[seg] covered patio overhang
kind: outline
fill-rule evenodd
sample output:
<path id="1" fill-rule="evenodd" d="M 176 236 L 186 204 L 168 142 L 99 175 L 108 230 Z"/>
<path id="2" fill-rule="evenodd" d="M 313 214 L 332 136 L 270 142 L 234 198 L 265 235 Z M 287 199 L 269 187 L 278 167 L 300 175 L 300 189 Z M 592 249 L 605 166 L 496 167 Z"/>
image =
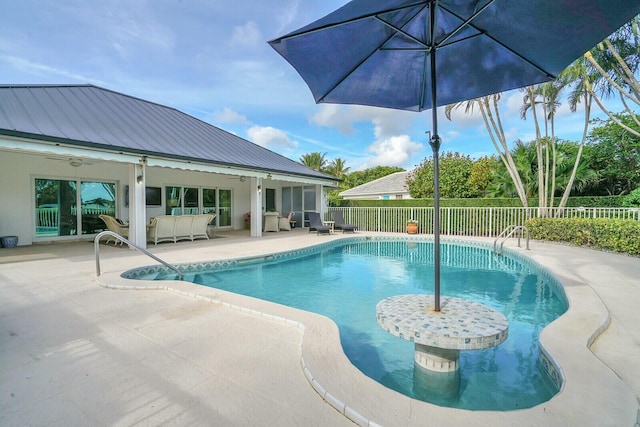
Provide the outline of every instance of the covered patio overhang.
<path id="1" fill-rule="evenodd" d="M 266 181 L 271 182 L 277 181 L 299 185 L 316 185 L 321 195 L 323 187 L 331 187 L 335 185 L 333 180 L 290 173 L 283 171 L 229 164 L 221 164 L 204 160 L 185 158 L 175 158 L 157 153 L 141 152 L 130 152 L 117 147 L 112 150 L 87 146 L 79 146 L 62 141 L 33 139 L 23 137 L 0 136 L 0 151 L 17 152 L 35 155 L 52 157 L 66 161 L 74 167 L 97 161 L 128 165 L 128 173 L 125 179 L 121 178 L 132 191 L 128 191 L 129 219 L 129 239 L 138 246 L 146 248 L 147 237 L 146 233 L 148 221 L 146 213 L 146 179 L 148 170 L 152 168 L 163 168 L 212 174 L 240 180 L 250 184 L 250 201 L 251 233 L 253 237 L 262 237 L 263 205 L 262 191 Z"/>

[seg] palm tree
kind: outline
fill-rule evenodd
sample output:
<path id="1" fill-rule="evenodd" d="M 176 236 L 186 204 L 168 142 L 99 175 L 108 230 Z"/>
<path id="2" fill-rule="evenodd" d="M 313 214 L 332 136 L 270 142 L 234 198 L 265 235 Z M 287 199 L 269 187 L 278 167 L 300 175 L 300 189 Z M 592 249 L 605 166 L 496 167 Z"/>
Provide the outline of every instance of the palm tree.
<path id="1" fill-rule="evenodd" d="M 521 118 L 526 119 L 527 113 L 531 110 L 535 126 L 536 136 L 536 146 L 538 181 L 538 190 L 539 207 L 543 213 L 545 207 L 552 207 L 555 190 L 556 170 L 556 147 L 555 124 L 555 114 L 560 104 L 558 100 L 564 87 L 561 80 L 557 79 L 555 81 L 524 88 L 525 95 L 521 109 Z M 540 118 L 543 122 L 544 128 L 544 136 L 541 132 L 539 122 Z M 542 109 L 542 114 L 538 115 L 538 107 Z"/>
<path id="2" fill-rule="evenodd" d="M 510 152 L 511 157 L 512 157 L 517 168 L 526 197 L 532 197 L 537 190 L 538 183 L 536 180 L 537 162 L 536 145 L 533 143 L 525 143 L 520 140 L 516 140 L 514 146 Z M 512 197 L 518 194 L 513 181 L 508 172 L 504 166 L 494 171 L 493 178 L 489 186 L 489 194 L 493 197 Z"/>
<path id="3" fill-rule="evenodd" d="M 326 153 L 312 152 L 313 153 L 308 153 L 301 156 L 300 161 L 302 164 L 308 167 L 317 171 L 322 172 L 325 170 L 327 162 L 326 157 Z"/>
<path id="4" fill-rule="evenodd" d="M 584 55 L 591 68 L 598 73 L 599 77 L 593 84 L 587 87 L 599 107 L 616 123 L 632 134 L 640 137 L 640 132 L 626 125 L 616 117 L 614 112 L 609 111 L 604 105 L 601 98 L 614 94 L 618 94 L 625 108 L 625 112 L 633 117 L 635 123 L 640 125 L 640 117 L 634 107 L 640 106 L 640 82 L 637 77 L 637 73 L 640 66 L 640 38 L 639 34 L 640 16 L 637 16 L 593 49 Z"/>
<path id="5" fill-rule="evenodd" d="M 343 179 L 349 171 L 351 167 L 346 167 L 346 161 L 340 158 L 337 158 L 332 161 L 328 165 L 325 170 L 328 174 L 332 175 L 340 179 Z"/>
<path id="6" fill-rule="evenodd" d="M 565 207 L 575 180 L 579 170 L 584 146 L 587 138 L 590 120 L 590 116 L 593 97 L 591 81 L 594 80 L 593 72 L 590 73 L 586 57 L 576 60 L 560 74 L 559 79 L 562 85 L 570 88 L 567 98 L 571 112 L 576 112 L 578 103 L 582 102 L 584 106 L 584 118 L 583 131 L 576 155 L 571 174 L 558 207 L 563 208 Z M 562 208 L 556 212 L 557 216 L 561 214 Z"/>
<path id="7" fill-rule="evenodd" d="M 579 144 L 568 142 L 558 144 L 556 161 L 557 189 L 569 192 L 574 189 L 578 190 L 598 179 L 598 174 L 585 163 L 580 163 L 576 172 L 572 171 L 574 164 L 572 159 L 579 148 Z M 511 152 L 517 166 L 528 196 L 533 196 L 538 190 L 538 177 L 537 145 L 535 141 L 527 143 L 517 140 Z M 503 166 L 495 170 L 489 189 L 489 194 L 494 197 L 512 197 L 516 194 L 514 186 Z"/>
<path id="8" fill-rule="evenodd" d="M 573 191 L 583 191 L 587 186 L 598 182 L 600 178 L 598 172 L 593 169 L 586 162 L 580 162 L 574 172 L 573 170 L 575 165 L 571 158 L 576 154 L 568 152 L 568 148 L 572 145 L 579 145 L 572 143 L 565 143 L 563 147 L 565 151 L 559 151 L 558 156 L 557 185 L 557 189 L 567 194 Z M 571 147 L 571 151 L 575 151 L 575 147 Z"/>
<path id="9" fill-rule="evenodd" d="M 499 93 L 471 100 L 449 105 L 445 107 L 445 115 L 450 121 L 452 111 L 461 107 L 465 107 L 465 113 L 472 113 L 475 106 L 477 106 L 481 113 L 487 130 L 494 146 L 514 185 L 516 193 L 524 207 L 528 207 L 527 195 L 521 178 L 519 174 L 518 169 L 509 149 L 505 133 L 503 128 L 498 105 L 503 95 Z"/>

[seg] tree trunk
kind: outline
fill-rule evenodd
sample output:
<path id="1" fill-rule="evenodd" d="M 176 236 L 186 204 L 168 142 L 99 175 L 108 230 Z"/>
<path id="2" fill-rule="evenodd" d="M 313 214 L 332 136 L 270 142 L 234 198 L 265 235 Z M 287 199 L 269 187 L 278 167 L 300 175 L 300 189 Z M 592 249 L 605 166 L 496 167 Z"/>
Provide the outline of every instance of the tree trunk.
<path id="1" fill-rule="evenodd" d="M 574 182 L 584 146 L 588 132 L 592 99 L 590 93 L 586 92 L 583 94 L 585 101 L 585 118 L 582 138 L 579 147 L 569 181 L 558 206 L 559 208 L 556 214 L 556 216 L 562 215 L 562 211 L 566 205 L 568 199 Z"/>

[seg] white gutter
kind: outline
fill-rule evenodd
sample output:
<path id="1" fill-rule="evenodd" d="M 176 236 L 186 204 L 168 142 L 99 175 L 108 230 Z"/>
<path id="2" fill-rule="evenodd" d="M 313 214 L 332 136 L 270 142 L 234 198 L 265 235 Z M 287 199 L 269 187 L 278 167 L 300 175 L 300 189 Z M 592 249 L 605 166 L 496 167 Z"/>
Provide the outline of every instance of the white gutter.
<path id="1" fill-rule="evenodd" d="M 307 177 L 290 174 L 273 172 L 230 166 L 215 165 L 182 160 L 159 158 L 138 154 L 127 154 L 123 152 L 118 153 L 109 151 L 71 146 L 57 143 L 18 138 L 4 137 L 0 136 L 0 150 L 20 151 L 39 154 L 47 154 L 65 157 L 119 162 L 129 164 L 137 164 L 145 158 L 147 167 L 160 167 L 238 176 L 242 176 L 317 185 L 332 186 L 334 181 L 320 178 Z"/>
<path id="2" fill-rule="evenodd" d="M 0 137 L 0 150 L 22 151 L 27 153 L 46 154 L 54 155 L 63 157 L 110 161 L 125 163 L 132 163 L 136 164 L 140 161 L 142 156 L 138 155 L 101 151 L 88 148 L 82 148 L 53 143 L 42 142 L 24 139 Z"/>

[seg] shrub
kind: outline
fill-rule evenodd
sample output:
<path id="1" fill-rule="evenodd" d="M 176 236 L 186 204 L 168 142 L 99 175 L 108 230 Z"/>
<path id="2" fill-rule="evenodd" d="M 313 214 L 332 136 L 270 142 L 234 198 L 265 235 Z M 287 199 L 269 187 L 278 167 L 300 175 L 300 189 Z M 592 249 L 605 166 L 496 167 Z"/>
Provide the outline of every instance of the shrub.
<path id="1" fill-rule="evenodd" d="M 569 218 L 564 219 L 550 218 L 537 218 L 526 221 L 525 225 L 527 226 L 531 239 L 567 242 L 579 246 L 585 246 L 603 250 L 607 250 L 634 255 L 640 255 L 640 222 L 633 220 L 609 219 Z"/>
<path id="2" fill-rule="evenodd" d="M 379 200 L 381 199 L 369 200 L 360 199 L 358 200 L 341 200 L 337 203 L 332 202 L 331 206 L 350 207 L 433 207 L 434 199 L 403 199 Z M 521 207 L 522 204 L 518 198 L 477 198 L 453 199 L 441 198 L 440 203 L 441 207 Z M 570 197 L 566 207 L 620 207 L 622 204 L 623 196 L 613 196 L 597 197 Z M 536 207 L 538 203 L 538 198 L 529 198 L 528 203 L 529 207 Z M 560 198 L 554 199 L 554 207 L 558 206 Z"/>
<path id="3" fill-rule="evenodd" d="M 622 205 L 624 207 L 640 207 L 640 187 L 634 190 L 629 194 L 623 198 Z"/>

